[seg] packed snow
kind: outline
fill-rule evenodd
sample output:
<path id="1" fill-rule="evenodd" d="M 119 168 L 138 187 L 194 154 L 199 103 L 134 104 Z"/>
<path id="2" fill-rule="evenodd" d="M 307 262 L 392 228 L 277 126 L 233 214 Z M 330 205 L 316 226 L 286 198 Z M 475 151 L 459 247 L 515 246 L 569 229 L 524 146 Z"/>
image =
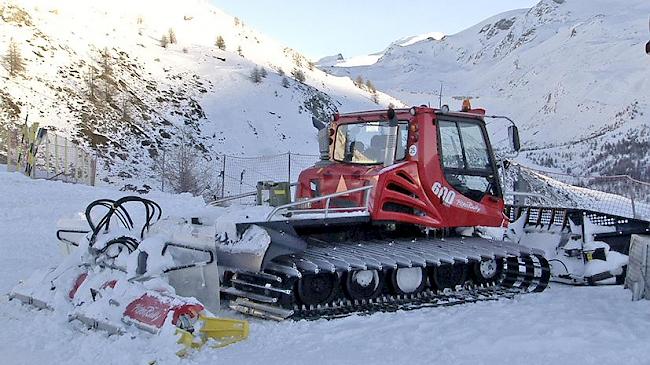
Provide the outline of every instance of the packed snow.
<path id="1" fill-rule="evenodd" d="M 156 336 L 147 334 L 112 336 L 88 330 L 77 324 L 67 322 L 66 314 L 35 310 L 3 297 L 0 303 L 0 319 L 4 327 L 0 335 L 0 351 L 3 363 L 18 364 L 49 363 L 72 364 L 101 363 L 105 364 L 146 363 L 154 359 L 159 364 L 237 363 L 242 364 L 277 363 L 293 364 L 368 363 L 420 363 L 429 362 L 465 364 L 519 363 L 525 358 L 527 364 L 645 364 L 650 356 L 649 301 L 631 302 L 631 293 L 619 286 L 605 287 L 572 287 L 553 284 L 547 291 L 507 300 L 408 312 L 384 313 L 333 320 L 288 322 L 279 323 L 249 318 L 252 333 L 246 341 L 219 350 L 207 349 L 180 361 L 175 354 L 175 347 L 168 334 Z M 63 259 L 54 236 L 58 217 L 81 211 L 93 199 L 122 197 L 123 193 L 115 190 L 28 179 L 20 174 L 0 172 L 0 292 L 7 293 L 21 280 L 27 279 L 34 271 L 56 265 Z M 161 203 L 164 213 L 172 215 L 203 216 L 219 215 L 219 208 L 205 207 L 201 200 L 189 196 L 152 193 L 146 197 Z M 238 314 L 226 310 L 218 315 L 241 318 Z"/>

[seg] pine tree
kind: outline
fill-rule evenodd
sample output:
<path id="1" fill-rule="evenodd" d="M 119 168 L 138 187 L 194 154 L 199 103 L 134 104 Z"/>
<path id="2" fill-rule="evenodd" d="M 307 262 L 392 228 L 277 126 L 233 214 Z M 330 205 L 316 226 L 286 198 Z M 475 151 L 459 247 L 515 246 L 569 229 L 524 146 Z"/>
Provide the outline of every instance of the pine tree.
<path id="1" fill-rule="evenodd" d="M 242 48 L 243 47 L 239 46 L 238 45 L 237 52 L 240 57 L 244 57 Z"/>
<path id="2" fill-rule="evenodd" d="M 11 38 L 7 54 L 5 55 L 4 60 L 5 66 L 9 72 L 11 77 L 17 76 L 18 75 L 25 71 L 25 64 L 21 54 L 20 49 L 17 43 Z"/>
<path id="3" fill-rule="evenodd" d="M 178 43 L 177 42 L 176 36 L 175 32 L 173 28 L 170 28 L 168 31 L 168 37 L 169 43 L 174 44 Z"/>
<path id="4" fill-rule="evenodd" d="M 262 78 L 266 78 L 268 75 L 268 74 L 265 68 L 264 67 L 260 67 L 259 71 L 260 75 Z"/>
<path id="5" fill-rule="evenodd" d="M 293 55 L 293 59 L 294 63 L 297 67 L 301 67 L 303 66 L 302 59 L 303 57 L 298 53 L 294 53 Z"/>
<path id="6" fill-rule="evenodd" d="M 294 68 L 291 73 L 294 79 L 302 83 L 304 83 L 306 79 L 305 75 L 304 75 L 303 71 L 300 70 L 296 68 Z"/>
<path id="7" fill-rule="evenodd" d="M 370 80 L 366 80 L 365 84 L 368 90 L 373 93 L 376 93 L 377 90 L 376 89 L 372 82 Z"/>
<path id="8" fill-rule="evenodd" d="M 283 77 L 282 81 L 282 85 L 284 88 L 288 88 L 290 87 L 290 83 L 288 79 L 286 78 L 288 77 Z"/>
<path id="9" fill-rule="evenodd" d="M 132 102 L 131 98 L 127 95 L 128 96 L 123 96 L 122 101 L 121 110 L 122 108 L 122 115 L 121 117 L 123 121 L 129 121 L 131 120 L 130 111 L 130 106 Z"/>
<path id="10" fill-rule="evenodd" d="M 371 99 L 375 104 L 379 104 L 379 98 L 377 92 L 375 91 L 376 92 L 372 92 Z"/>
<path id="11" fill-rule="evenodd" d="M 112 68 L 111 61 L 112 63 L 112 58 L 107 47 L 105 47 L 100 53 L 100 62 L 102 74 L 100 76 L 101 78 L 106 79 L 111 77 L 113 73 Z"/>
<path id="12" fill-rule="evenodd" d="M 360 86 L 364 85 L 364 80 L 362 76 L 361 75 L 357 76 L 353 83 L 358 87 L 362 87 Z"/>
<path id="13" fill-rule="evenodd" d="M 262 81 L 262 77 L 260 71 L 257 67 L 254 67 L 252 71 L 251 70 L 250 79 L 255 83 L 261 83 Z"/>
<path id="14" fill-rule="evenodd" d="M 93 66 L 89 66 L 88 70 L 85 76 L 85 82 L 88 88 L 88 95 L 91 100 L 94 100 L 96 97 L 97 84 L 96 83 L 96 71 L 94 67 Z"/>
<path id="15" fill-rule="evenodd" d="M 219 35 L 216 40 L 215 44 L 220 50 L 225 51 L 226 49 L 226 44 L 224 38 L 220 35 Z"/>
<path id="16" fill-rule="evenodd" d="M 161 37 L 160 42 L 161 47 L 166 48 L 168 48 L 167 47 L 169 43 L 169 39 L 167 34 L 165 34 Z"/>

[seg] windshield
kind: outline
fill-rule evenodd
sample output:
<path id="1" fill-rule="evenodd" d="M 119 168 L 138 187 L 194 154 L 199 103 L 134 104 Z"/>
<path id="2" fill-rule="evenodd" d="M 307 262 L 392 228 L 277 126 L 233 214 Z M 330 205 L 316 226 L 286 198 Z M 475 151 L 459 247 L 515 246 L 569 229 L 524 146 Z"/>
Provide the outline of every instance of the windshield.
<path id="1" fill-rule="evenodd" d="M 388 121 L 378 121 L 376 122 L 368 122 L 340 125 L 337 129 L 334 147 L 334 160 L 342 162 L 346 162 L 362 164 L 382 164 L 384 161 L 387 137 L 389 132 L 389 125 Z M 407 121 L 399 121 L 398 126 L 397 144 L 395 160 L 398 161 L 405 158 L 408 133 L 407 127 L 408 125 Z"/>

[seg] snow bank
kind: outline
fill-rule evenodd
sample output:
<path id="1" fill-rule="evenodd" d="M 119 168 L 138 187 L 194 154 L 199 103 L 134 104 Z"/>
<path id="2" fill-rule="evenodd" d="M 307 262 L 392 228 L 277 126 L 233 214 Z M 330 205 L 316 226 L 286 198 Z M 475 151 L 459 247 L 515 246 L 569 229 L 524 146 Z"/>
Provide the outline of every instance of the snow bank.
<path id="1" fill-rule="evenodd" d="M 620 287 L 589 287 L 579 288 L 554 285 L 543 293 L 526 295 L 512 300 L 415 311 L 356 316 L 330 321 L 271 322 L 251 319 L 251 334 L 248 340 L 220 350 L 206 350 L 182 361 L 176 358 L 166 338 L 139 333 L 137 337 L 128 335 L 108 337 L 105 333 L 89 331 L 49 312 L 30 309 L 15 302 L 7 302 L 6 296 L 0 299 L 0 322 L 4 325 L 0 335 L 0 352 L 4 364 L 54 363 L 59 364 L 145 364 L 154 359 L 159 364 L 203 364 L 207 363 L 268 364 L 300 364 L 363 363 L 380 364 L 425 363 L 472 364 L 521 363 L 523 358 L 527 364 L 645 364 L 650 356 L 650 316 L 650 301 L 631 302 L 629 292 Z M 27 179 L 23 175 L 0 172 L 0 291 L 6 293 L 21 279 L 28 278 L 36 269 L 49 267 L 62 260 L 53 237 L 58 216 L 81 211 L 92 199 L 121 197 L 123 193 L 113 190 Z M 165 213 L 177 215 L 214 215 L 214 208 L 206 208 L 198 199 L 155 193 L 148 196 L 161 204 Z M 228 316 L 239 316 L 229 311 Z"/>

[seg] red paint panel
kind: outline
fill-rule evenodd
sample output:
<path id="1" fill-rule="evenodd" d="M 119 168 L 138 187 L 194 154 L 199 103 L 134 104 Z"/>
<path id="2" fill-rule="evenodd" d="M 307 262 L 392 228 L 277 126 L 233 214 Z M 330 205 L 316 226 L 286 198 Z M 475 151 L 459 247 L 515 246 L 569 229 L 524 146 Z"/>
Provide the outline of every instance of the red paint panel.
<path id="1" fill-rule="evenodd" d="M 73 286 L 69 292 L 68 297 L 72 300 L 76 294 L 79 288 L 86 279 L 88 275 L 87 271 L 84 273 L 80 274 L 75 281 L 74 285 Z"/>
<path id="2" fill-rule="evenodd" d="M 162 301 L 157 297 L 144 294 L 144 295 L 130 303 L 126 308 L 123 315 L 133 320 L 152 327 L 158 328 L 162 327 L 169 312 L 172 308 L 172 305 Z"/>

